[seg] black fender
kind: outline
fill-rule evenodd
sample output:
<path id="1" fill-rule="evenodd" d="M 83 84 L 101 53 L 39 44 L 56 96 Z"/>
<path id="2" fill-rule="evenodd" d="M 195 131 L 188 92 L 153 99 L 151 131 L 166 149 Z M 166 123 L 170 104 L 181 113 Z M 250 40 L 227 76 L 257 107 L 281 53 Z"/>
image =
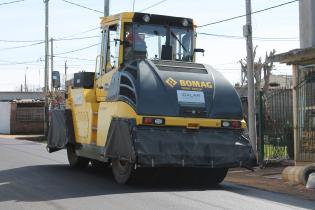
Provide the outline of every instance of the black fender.
<path id="1" fill-rule="evenodd" d="M 110 125 L 109 131 L 107 136 L 107 140 L 105 145 L 105 149 L 104 153 L 106 158 L 112 159 L 127 160 L 132 163 L 136 163 L 136 155 L 133 140 L 133 132 L 135 125 L 135 119 L 113 118 Z"/>
<path id="2" fill-rule="evenodd" d="M 51 118 L 48 135 L 47 147 L 46 147 L 48 152 L 51 153 L 65 148 L 68 142 L 67 133 L 67 124 L 66 119 L 67 111 L 63 110 L 52 110 L 51 113 Z"/>
<path id="3" fill-rule="evenodd" d="M 65 111 L 65 115 L 66 131 L 66 144 L 70 144 L 75 145 L 76 141 L 75 140 L 75 135 L 73 122 L 72 111 L 70 109 L 66 109 Z"/>

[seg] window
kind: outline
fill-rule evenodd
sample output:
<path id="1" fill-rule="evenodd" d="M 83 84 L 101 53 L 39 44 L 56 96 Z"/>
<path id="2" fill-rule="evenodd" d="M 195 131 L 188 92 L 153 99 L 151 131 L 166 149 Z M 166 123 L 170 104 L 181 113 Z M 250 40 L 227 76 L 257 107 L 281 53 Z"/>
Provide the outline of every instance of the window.
<path id="1" fill-rule="evenodd" d="M 183 27 L 171 27 L 162 25 L 146 24 L 135 23 L 134 25 L 128 24 L 125 25 L 125 31 L 124 54 L 124 61 L 145 58 L 153 60 L 161 60 L 163 48 L 168 49 L 171 54 L 169 59 L 173 60 L 192 61 L 193 43 L 192 29 Z"/>
<path id="2" fill-rule="evenodd" d="M 118 67 L 119 61 L 119 53 L 120 41 L 119 43 L 120 37 L 120 29 L 119 25 L 113 25 L 109 27 L 108 42 L 107 40 L 108 45 L 106 58 L 106 72 Z M 104 46 L 105 48 L 107 47 L 105 46 Z"/>
<path id="3" fill-rule="evenodd" d="M 104 46 L 104 43 L 106 43 L 106 34 L 107 36 L 106 30 L 103 30 L 101 33 L 100 39 L 100 43 L 102 43 L 103 44 L 99 45 L 98 51 L 98 55 L 96 59 L 97 59 L 96 62 L 96 72 L 95 70 L 96 74 L 95 77 L 97 78 L 104 73 L 104 50 L 105 48 L 101 46 Z"/>
<path id="4" fill-rule="evenodd" d="M 173 50 L 173 58 L 174 56 L 176 60 L 191 61 L 192 61 L 192 31 L 189 29 L 172 27 L 170 30 L 171 36 L 171 43 Z"/>

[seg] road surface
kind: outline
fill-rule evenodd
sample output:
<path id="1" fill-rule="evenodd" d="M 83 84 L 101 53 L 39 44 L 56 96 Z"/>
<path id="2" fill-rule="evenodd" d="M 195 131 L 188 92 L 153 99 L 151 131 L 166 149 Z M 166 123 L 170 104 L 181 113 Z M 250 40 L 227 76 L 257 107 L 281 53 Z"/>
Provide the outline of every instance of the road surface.
<path id="1" fill-rule="evenodd" d="M 175 210 L 196 209 L 200 210 L 209 209 L 299 209 L 315 209 L 315 202 L 296 198 L 282 194 L 278 194 L 246 187 L 230 184 L 225 182 L 218 187 L 212 188 L 206 188 L 183 186 L 156 186 L 152 185 L 132 186 L 125 186 L 116 184 L 113 179 L 110 173 L 101 172 L 95 170 L 91 167 L 85 170 L 74 170 L 68 167 L 67 163 L 66 152 L 62 151 L 51 154 L 47 153 L 43 144 L 20 140 L 8 139 L 0 139 L 0 209 L 77 209 L 90 209 L 123 210 L 131 209 L 134 210 L 161 209 L 166 210 L 170 209 Z"/>

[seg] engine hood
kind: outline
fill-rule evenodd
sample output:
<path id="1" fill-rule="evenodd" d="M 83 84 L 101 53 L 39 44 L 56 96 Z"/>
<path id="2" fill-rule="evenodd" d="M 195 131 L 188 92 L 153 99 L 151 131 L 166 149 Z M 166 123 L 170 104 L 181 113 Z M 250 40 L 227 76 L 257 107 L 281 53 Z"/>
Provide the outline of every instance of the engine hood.
<path id="1" fill-rule="evenodd" d="M 139 62 L 138 67 L 138 80 L 136 83 L 138 96 L 137 103 L 137 112 L 142 115 L 178 116 L 189 117 L 215 118 L 218 119 L 242 119 L 242 112 L 241 103 L 238 94 L 230 83 L 218 72 L 209 66 L 201 64 L 169 61 L 153 61 L 148 60 Z"/>
<path id="2" fill-rule="evenodd" d="M 170 61 L 138 60 L 127 64 L 114 74 L 108 91 L 107 101 L 123 100 L 131 104 L 139 115 L 156 116 L 190 117 L 222 119 L 242 119 L 242 110 L 240 98 L 231 84 L 218 72 L 208 65 L 193 63 Z"/>

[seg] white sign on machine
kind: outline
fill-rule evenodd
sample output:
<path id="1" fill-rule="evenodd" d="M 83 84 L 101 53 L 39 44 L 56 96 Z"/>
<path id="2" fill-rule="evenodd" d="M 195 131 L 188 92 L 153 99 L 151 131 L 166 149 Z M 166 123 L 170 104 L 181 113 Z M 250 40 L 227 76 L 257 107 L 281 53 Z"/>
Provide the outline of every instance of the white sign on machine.
<path id="1" fill-rule="evenodd" d="M 191 91 L 181 90 L 177 90 L 177 95 L 178 101 L 179 103 L 194 104 L 205 104 L 205 100 L 204 93 L 201 91 Z"/>

